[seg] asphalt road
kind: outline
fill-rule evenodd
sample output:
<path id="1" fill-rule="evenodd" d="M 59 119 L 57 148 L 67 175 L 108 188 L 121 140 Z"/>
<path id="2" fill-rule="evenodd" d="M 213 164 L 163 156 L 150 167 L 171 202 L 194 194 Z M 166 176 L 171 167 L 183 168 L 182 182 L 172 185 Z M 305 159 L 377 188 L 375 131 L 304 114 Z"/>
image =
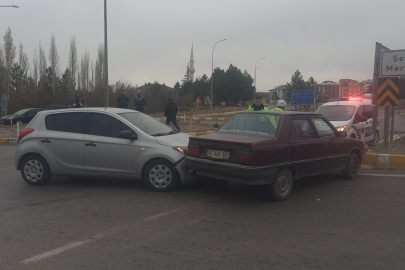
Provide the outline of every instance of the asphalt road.
<path id="1" fill-rule="evenodd" d="M 268 200 L 260 187 L 248 187 L 241 185 L 232 185 L 221 190 L 206 182 L 184 187 L 169 193 L 157 193 L 149 191 L 143 183 L 129 180 L 54 178 L 45 187 L 32 187 L 25 183 L 13 165 L 15 146 L 0 146 L 0 269 L 209 269 L 405 269 L 405 220 L 404 209 L 405 171 L 379 171 L 365 170 L 354 180 L 343 180 L 338 174 L 304 179 L 296 183 L 291 197 L 285 202 L 275 202 Z"/>

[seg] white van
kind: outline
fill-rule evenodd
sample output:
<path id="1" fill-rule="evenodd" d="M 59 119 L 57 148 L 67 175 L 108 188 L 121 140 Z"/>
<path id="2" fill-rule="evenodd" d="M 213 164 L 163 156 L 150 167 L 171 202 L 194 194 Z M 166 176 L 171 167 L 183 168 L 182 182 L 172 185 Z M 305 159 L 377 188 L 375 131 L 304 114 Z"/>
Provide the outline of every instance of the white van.
<path id="1" fill-rule="evenodd" d="M 349 97 L 340 99 L 342 100 L 329 102 L 324 104 L 315 111 L 315 113 L 320 113 L 334 125 L 338 131 L 342 131 L 346 130 L 348 137 L 359 139 L 361 138 L 361 125 L 365 123 L 365 142 L 371 144 L 373 140 L 373 133 L 372 126 L 374 105 L 372 105 L 372 101 L 368 99 L 364 99 L 361 97 Z M 379 126 L 377 121 L 377 127 L 376 140 L 378 143 L 379 137 Z"/>

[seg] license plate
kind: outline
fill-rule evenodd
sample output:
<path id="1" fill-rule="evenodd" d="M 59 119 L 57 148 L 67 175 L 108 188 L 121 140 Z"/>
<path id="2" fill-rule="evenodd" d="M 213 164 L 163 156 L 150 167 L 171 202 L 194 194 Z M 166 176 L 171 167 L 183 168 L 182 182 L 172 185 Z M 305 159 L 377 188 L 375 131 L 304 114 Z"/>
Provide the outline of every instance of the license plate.
<path id="1" fill-rule="evenodd" d="M 226 151 L 211 150 L 207 150 L 207 155 L 208 157 L 216 159 L 229 160 L 230 154 L 230 152 Z"/>

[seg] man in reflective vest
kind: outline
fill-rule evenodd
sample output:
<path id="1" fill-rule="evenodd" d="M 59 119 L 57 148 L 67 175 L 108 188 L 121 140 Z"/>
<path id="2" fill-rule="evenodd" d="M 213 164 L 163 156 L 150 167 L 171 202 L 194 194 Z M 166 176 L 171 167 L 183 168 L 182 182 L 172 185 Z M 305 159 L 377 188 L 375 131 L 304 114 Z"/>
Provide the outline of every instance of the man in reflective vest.
<path id="1" fill-rule="evenodd" d="M 279 100 L 277 104 L 277 107 L 272 109 L 271 111 L 284 111 L 286 106 L 286 102 L 283 100 Z M 274 116 L 270 116 L 270 120 L 274 127 L 277 128 L 278 124 L 278 120 L 277 122 Z"/>
<path id="2" fill-rule="evenodd" d="M 262 98 L 260 96 L 256 96 L 254 102 L 254 104 L 250 105 L 247 110 L 248 111 L 268 111 L 268 108 L 262 104 Z"/>

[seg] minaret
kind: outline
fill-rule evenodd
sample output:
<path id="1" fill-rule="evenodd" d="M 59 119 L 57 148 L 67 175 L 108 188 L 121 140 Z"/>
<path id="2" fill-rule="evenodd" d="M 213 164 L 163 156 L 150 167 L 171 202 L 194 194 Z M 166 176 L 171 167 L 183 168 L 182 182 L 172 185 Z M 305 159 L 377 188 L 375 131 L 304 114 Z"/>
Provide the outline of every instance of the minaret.
<path id="1" fill-rule="evenodd" d="M 195 71 L 194 66 L 193 48 L 193 44 L 192 42 L 191 57 L 190 55 L 189 67 L 190 81 L 194 81 L 194 75 Z"/>

